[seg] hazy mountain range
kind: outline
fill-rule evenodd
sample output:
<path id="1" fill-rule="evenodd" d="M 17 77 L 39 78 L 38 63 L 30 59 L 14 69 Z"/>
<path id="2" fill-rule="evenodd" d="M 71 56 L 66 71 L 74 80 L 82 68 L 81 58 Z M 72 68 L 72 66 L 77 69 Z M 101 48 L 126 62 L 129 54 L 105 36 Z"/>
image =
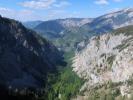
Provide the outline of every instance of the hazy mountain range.
<path id="1" fill-rule="evenodd" d="M 73 18 L 61 19 L 46 21 L 44 21 L 39 24 L 38 24 L 33 28 L 32 29 L 39 33 L 48 39 L 48 40 L 53 41 L 54 44 L 58 47 L 62 49 L 67 51 L 72 50 L 78 47 L 77 46 L 77 45 L 80 41 L 85 40 L 90 37 L 94 35 L 105 34 L 103 33 L 109 32 L 115 29 L 126 26 L 131 25 L 133 25 L 133 9 L 131 8 L 127 8 L 129 9 L 125 9 L 118 11 L 109 13 L 96 18 Z M 28 24 L 30 24 L 29 21 Z M 30 22 L 33 23 L 35 22 Z"/>

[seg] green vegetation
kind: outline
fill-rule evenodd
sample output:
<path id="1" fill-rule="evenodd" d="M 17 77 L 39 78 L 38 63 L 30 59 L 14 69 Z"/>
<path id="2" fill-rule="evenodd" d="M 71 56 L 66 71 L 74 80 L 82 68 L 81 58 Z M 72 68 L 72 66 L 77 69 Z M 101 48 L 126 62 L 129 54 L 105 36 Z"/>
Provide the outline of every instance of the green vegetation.
<path id="1" fill-rule="evenodd" d="M 65 57 L 65 59 L 67 62 L 68 63 L 66 67 L 62 68 L 61 66 L 58 70 L 58 75 L 57 73 L 53 74 L 49 74 L 48 77 L 48 82 L 46 87 L 46 91 L 48 93 L 43 96 L 41 100 L 70 100 L 70 98 L 76 96 L 76 94 L 78 94 L 82 84 L 83 84 L 83 81 L 76 75 L 77 74 L 73 72 L 71 67 L 72 61 L 71 63 L 71 58 L 73 54 L 73 52 L 69 52 L 71 53 L 68 53 L 64 55 Z"/>
<path id="2" fill-rule="evenodd" d="M 89 91 L 88 92 L 88 96 L 89 94 L 88 100 L 133 100 L 133 89 L 132 91 L 133 84 L 133 80 L 132 79 L 129 81 L 127 81 L 128 85 L 131 85 L 131 92 L 130 90 L 131 95 L 129 99 L 127 96 L 122 96 L 120 92 L 119 85 L 120 87 L 123 83 L 122 82 L 116 83 L 112 83 L 112 81 L 110 81 L 106 84 L 103 85 L 99 87 L 96 87 L 92 89 Z"/>
<path id="3" fill-rule="evenodd" d="M 130 26 L 124 27 L 117 29 L 114 31 L 112 32 L 116 35 L 118 35 L 122 33 L 125 33 L 125 35 L 133 35 L 133 26 L 132 25 Z"/>
<path id="4" fill-rule="evenodd" d="M 96 47 L 99 48 L 100 44 L 100 36 L 98 36 L 94 39 L 96 39 Z"/>
<path id="5" fill-rule="evenodd" d="M 64 51 L 68 52 L 72 51 L 76 49 L 77 44 L 84 40 L 85 41 L 89 39 L 91 37 L 97 35 L 97 34 L 93 32 L 89 32 L 86 30 L 82 28 L 71 28 L 68 30 L 66 30 L 62 33 L 64 33 L 61 37 L 54 39 L 50 40 L 54 43 L 55 46 L 60 48 Z"/>
<path id="6" fill-rule="evenodd" d="M 114 30 L 113 33 L 115 35 L 124 34 L 128 36 L 130 35 L 133 35 L 133 25 L 125 27 L 124 27 Z M 123 41 L 121 45 L 119 45 L 115 48 L 113 49 L 119 49 L 119 52 L 126 48 L 131 44 L 129 44 L 133 39 L 133 37 L 132 36 L 126 40 Z"/>
<path id="7" fill-rule="evenodd" d="M 101 58 L 107 55 L 105 54 L 107 53 L 104 53 L 100 55 Z"/>
<path id="8" fill-rule="evenodd" d="M 114 49 L 118 49 L 120 53 L 123 49 L 124 49 L 128 47 L 130 45 L 125 42 L 125 44 L 121 44 L 114 48 Z"/>
<path id="9" fill-rule="evenodd" d="M 110 64 L 110 68 L 108 69 L 111 69 L 113 62 L 114 61 L 116 56 L 114 55 L 111 56 L 107 58 L 107 62 Z"/>
<path id="10" fill-rule="evenodd" d="M 95 88 L 90 91 L 89 90 L 89 95 L 88 100 L 116 100 L 117 97 L 120 96 L 120 91 L 117 86 L 117 83 L 116 85 L 114 84 L 110 81 L 111 82 L 109 82 L 106 84 L 98 88 Z"/>

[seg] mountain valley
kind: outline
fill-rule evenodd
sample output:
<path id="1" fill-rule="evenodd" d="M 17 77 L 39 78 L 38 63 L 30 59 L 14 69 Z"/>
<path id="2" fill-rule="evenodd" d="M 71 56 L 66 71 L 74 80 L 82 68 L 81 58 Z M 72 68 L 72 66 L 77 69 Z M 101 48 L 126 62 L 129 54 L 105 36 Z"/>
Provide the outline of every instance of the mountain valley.
<path id="1" fill-rule="evenodd" d="M 113 12 L 94 18 L 73 18 L 59 19 L 44 21 L 36 21 L 20 22 L 15 20 L 0 16 L 0 97 L 3 97 L 8 100 L 12 99 L 15 100 L 133 100 L 133 8 L 127 8 L 117 11 Z"/>

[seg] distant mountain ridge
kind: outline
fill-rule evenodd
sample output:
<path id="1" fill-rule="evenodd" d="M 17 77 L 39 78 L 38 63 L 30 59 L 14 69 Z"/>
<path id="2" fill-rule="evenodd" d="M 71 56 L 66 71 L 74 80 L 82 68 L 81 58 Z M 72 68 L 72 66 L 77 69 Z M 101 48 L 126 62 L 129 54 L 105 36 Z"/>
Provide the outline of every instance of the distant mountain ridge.
<path id="1" fill-rule="evenodd" d="M 79 27 L 83 25 L 92 21 L 94 19 L 88 18 L 67 18 L 65 19 L 59 19 L 55 20 L 45 21 L 42 23 L 36 26 L 33 30 L 37 31 L 39 33 L 45 37 L 49 40 L 51 41 L 60 49 L 67 51 L 74 49 L 76 45 L 74 44 L 77 43 L 86 38 L 87 35 L 85 34 L 83 35 L 81 31 L 80 32 Z"/>
<path id="2" fill-rule="evenodd" d="M 76 28 L 81 26 L 87 23 L 89 23 L 94 19 L 88 18 L 67 18 L 65 19 L 61 19 L 53 20 L 45 21 L 36 26 L 34 29 L 35 30 L 42 33 L 43 34 L 44 34 L 51 35 L 49 34 L 53 35 L 54 38 L 54 35 L 59 35 L 59 36 L 65 33 L 62 33 L 66 30 L 71 30 L 72 28 Z"/>
<path id="3" fill-rule="evenodd" d="M 82 26 L 84 28 L 88 30 L 88 31 L 92 31 L 97 33 L 102 32 L 108 32 L 118 28 L 130 25 L 133 25 L 133 8 L 125 8 L 127 9 L 123 9 L 118 11 L 103 15 L 94 19 L 91 23 L 88 23 Z"/>
<path id="4" fill-rule="evenodd" d="M 97 35 L 104 34 L 104 33 L 112 31 L 118 28 L 130 25 L 133 25 L 133 8 L 127 8 L 125 9 L 124 9 L 106 14 L 98 17 L 96 18 L 70 18 L 53 20 L 45 21 L 41 23 L 34 28 L 33 29 L 45 37 L 49 40 L 51 41 L 59 48 L 66 51 L 74 50 L 78 47 L 78 43 L 86 41 L 86 39 L 91 37 L 95 35 Z"/>

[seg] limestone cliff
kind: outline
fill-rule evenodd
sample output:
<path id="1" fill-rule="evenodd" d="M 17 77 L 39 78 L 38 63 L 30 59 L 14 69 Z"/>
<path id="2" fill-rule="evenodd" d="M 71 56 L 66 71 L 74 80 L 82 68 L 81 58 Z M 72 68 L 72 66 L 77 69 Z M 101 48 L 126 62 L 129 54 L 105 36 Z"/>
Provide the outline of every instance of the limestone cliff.
<path id="1" fill-rule="evenodd" d="M 131 93 L 126 91 L 126 93 L 123 88 L 124 87 L 130 91 L 131 90 L 129 83 L 132 79 L 133 71 L 133 39 L 132 32 L 130 29 L 130 34 L 127 33 L 129 33 L 127 29 L 127 31 L 120 31 L 123 29 L 118 29 L 119 31 L 114 32 L 111 34 L 105 34 L 100 36 L 92 37 L 89 41 L 88 45 L 81 51 L 76 53 L 74 58 L 73 59 L 73 71 L 74 71 L 82 78 L 86 80 L 84 85 L 82 86 L 81 91 L 88 90 L 92 89 L 98 86 L 102 86 L 102 85 L 106 84 L 111 81 L 112 83 L 117 84 L 121 83 L 121 85 L 119 85 L 119 90 L 120 90 L 122 95 L 126 95 Z"/>

